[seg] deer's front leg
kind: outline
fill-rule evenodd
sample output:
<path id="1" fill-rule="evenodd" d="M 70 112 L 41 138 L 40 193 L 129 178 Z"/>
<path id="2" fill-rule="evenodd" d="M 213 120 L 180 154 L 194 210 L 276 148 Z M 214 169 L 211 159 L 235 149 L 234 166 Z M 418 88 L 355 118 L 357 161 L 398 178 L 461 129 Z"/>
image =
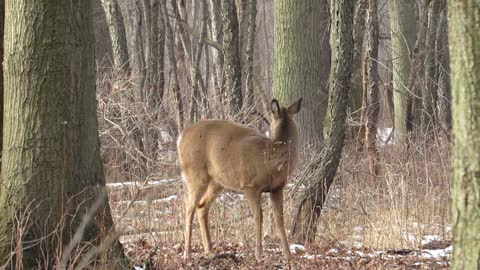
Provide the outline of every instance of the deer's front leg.
<path id="1" fill-rule="evenodd" d="M 287 238 L 284 226 L 283 203 L 283 189 L 279 189 L 281 190 L 277 190 L 270 193 L 275 220 L 281 239 L 283 251 L 284 255 L 287 260 L 291 259 L 291 255 Z"/>
<path id="2" fill-rule="evenodd" d="M 248 191 L 250 192 L 245 192 L 246 198 L 250 207 L 252 210 L 255 221 L 256 237 L 256 249 L 255 256 L 257 260 L 261 260 L 262 258 L 263 251 L 262 242 L 262 223 L 263 221 L 261 205 L 261 192 L 253 191 Z"/>

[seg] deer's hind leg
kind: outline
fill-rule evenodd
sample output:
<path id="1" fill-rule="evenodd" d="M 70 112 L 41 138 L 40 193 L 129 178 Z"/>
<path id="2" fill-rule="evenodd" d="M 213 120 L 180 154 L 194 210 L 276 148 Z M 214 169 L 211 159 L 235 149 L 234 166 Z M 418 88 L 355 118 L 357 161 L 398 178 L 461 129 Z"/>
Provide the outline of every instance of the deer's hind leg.
<path id="1" fill-rule="evenodd" d="M 203 243 L 204 249 L 207 254 L 212 254 L 212 246 L 211 241 L 208 224 L 208 212 L 211 206 L 211 205 L 218 195 L 223 189 L 223 187 L 211 180 L 206 191 L 203 195 L 199 202 L 197 206 L 197 215 L 200 226 Z"/>
<path id="2" fill-rule="evenodd" d="M 195 174 L 181 172 L 184 179 L 187 189 L 186 211 L 185 222 L 185 242 L 184 259 L 188 258 L 191 252 L 192 225 L 194 216 L 195 210 L 201 198 L 205 192 L 208 186 L 207 178 L 206 175 L 202 175 L 194 177 L 191 176 Z"/>

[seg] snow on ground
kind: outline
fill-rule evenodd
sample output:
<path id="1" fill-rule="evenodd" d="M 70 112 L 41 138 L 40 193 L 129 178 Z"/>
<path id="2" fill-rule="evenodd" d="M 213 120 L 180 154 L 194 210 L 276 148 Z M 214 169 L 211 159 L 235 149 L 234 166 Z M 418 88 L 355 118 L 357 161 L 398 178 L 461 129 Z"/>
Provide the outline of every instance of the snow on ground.
<path id="1" fill-rule="evenodd" d="M 155 186 L 169 184 L 173 183 L 178 181 L 178 179 L 161 179 L 159 180 L 149 180 L 145 182 L 138 182 L 134 181 L 130 182 L 123 182 L 107 183 L 106 186 L 111 189 L 115 188 L 134 187 Z"/>
<path id="2" fill-rule="evenodd" d="M 294 253 L 294 255 L 297 251 L 297 250 L 301 251 L 305 251 L 305 247 L 303 245 L 295 244 L 290 244 L 290 252 Z"/>
<path id="3" fill-rule="evenodd" d="M 393 129 L 394 128 L 389 127 L 387 128 L 378 128 L 377 133 L 377 140 L 381 141 L 380 142 L 380 145 L 390 144 L 394 144 Z"/>

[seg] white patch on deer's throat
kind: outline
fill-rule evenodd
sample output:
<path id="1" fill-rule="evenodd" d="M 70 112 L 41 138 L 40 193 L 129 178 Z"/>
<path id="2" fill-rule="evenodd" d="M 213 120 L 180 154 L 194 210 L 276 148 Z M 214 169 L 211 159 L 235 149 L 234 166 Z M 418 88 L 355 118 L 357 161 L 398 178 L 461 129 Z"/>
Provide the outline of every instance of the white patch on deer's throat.
<path id="1" fill-rule="evenodd" d="M 183 181 L 186 181 L 186 178 L 184 173 L 182 170 L 181 175 L 181 177 Z"/>

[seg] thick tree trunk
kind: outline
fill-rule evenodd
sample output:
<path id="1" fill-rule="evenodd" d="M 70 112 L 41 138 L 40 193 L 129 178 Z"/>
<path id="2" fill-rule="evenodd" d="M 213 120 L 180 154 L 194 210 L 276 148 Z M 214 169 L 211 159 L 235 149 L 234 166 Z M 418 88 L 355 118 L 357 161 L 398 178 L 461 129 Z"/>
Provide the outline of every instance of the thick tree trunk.
<path id="1" fill-rule="evenodd" d="M 329 101 L 330 126 L 327 135 L 326 142 L 319 158 L 315 160 L 307 167 L 307 171 L 315 173 L 317 180 L 306 188 L 296 214 L 291 233 L 296 242 L 314 242 L 318 220 L 330 187 L 333 182 L 339 163 L 343 146 L 345 134 L 345 128 L 346 112 L 348 100 L 348 93 L 351 87 L 351 79 L 353 55 L 353 39 L 352 35 L 353 17 L 353 1 L 347 0 L 337 0 L 335 4 L 335 12 L 337 15 L 333 25 L 337 34 L 336 39 L 333 43 L 335 47 L 336 54 L 332 57 L 332 74 L 330 82 Z"/>
<path id="2" fill-rule="evenodd" d="M 407 114 L 406 118 L 407 132 L 410 132 L 421 129 L 421 120 L 423 107 L 422 100 L 422 90 L 425 86 L 424 82 L 425 66 L 426 44 L 426 39 L 428 27 L 428 4 L 427 2 L 431 0 L 423 0 L 419 2 L 418 29 L 418 36 L 412 51 L 410 76 L 408 86 L 410 92 L 407 98 Z"/>
<path id="3" fill-rule="evenodd" d="M 128 77 L 130 75 L 130 71 L 129 58 L 125 31 L 124 20 L 119 6 L 117 0 L 101 0 L 102 5 L 105 13 L 110 34 L 115 72 L 119 75 Z"/>
<path id="4" fill-rule="evenodd" d="M 242 71 L 240 58 L 239 35 L 239 29 L 235 4 L 234 0 L 222 0 L 221 11 L 221 17 L 223 40 L 223 55 L 224 61 L 223 65 L 224 71 L 223 88 L 225 100 L 228 105 L 228 115 L 231 117 L 238 117 L 243 104 L 241 76 Z"/>
<path id="5" fill-rule="evenodd" d="M 103 195 L 105 184 L 100 153 L 96 111 L 94 35 L 93 31 L 91 1 L 57 0 L 9 1 L 6 6 L 5 45 L 5 119 L 4 148 L 2 168 L 2 186 L 0 198 L 0 238 L 3 242 L 0 246 L 0 266 L 11 256 L 11 251 L 16 250 L 16 255 L 7 267 L 13 269 L 23 265 L 24 269 L 52 267 L 59 253 L 68 259 L 71 254 L 62 254 L 66 245 L 72 241 L 73 234 L 78 230 L 83 217 L 90 209 L 96 199 L 102 198 L 100 208 L 88 222 L 81 236 L 86 251 L 104 241 L 113 228 L 112 219 L 108 202 Z M 120 268 L 123 256 L 121 244 L 117 240 L 108 246 L 109 253 L 106 259 L 111 259 L 111 268 Z M 20 227 L 25 231 L 18 235 Z M 18 22 L 23 22 L 20 28 Z"/>
<path id="6" fill-rule="evenodd" d="M 379 42 L 378 38 L 379 34 L 378 13 L 378 5 L 377 0 L 368 0 L 368 48 L 368 62 L 367 66 L 368 72 L 368 87 L 367 104 L 366 141 L 367 151 L 370 175 L 373 176 L 378 176 L 378 151 L 376 143 L 378 115 L 380 107 L 379 100 L 379 85 L 378 62 L 378 48 Z"/>
<path id="7" fill-rule="evenodd" d="M 220 104 L 222 103 L 222 97 L 223 73 L 223 55 L 222 51 L 216 50 L 212 50 L 212 56 L 213 68 L 214 72 L 213 74 L 214 96 L 219 98 Z M 222 39 L 222 30 L 220 10 L 221 5 L 220 0 L 210 0 L 210 13 L 211 19 L 210 30 L 211 34 L 210 34 L 212 41 L 219 43 Z"/>
<path id="8" fill-rule="evenodd" d="M 408 88 L 409 79 L 411 71 L 411 54 L 416 38 L 415 0 L 389 0 L 390 12 L 391 34 L 393 73 L 393 90 L 395 114 L 395 144 L 399 146 L 406 145 L 408 135 L 406 118 L 407 108 L 407 99 L 410 93 Z"/>
<path id="9" fill-rule="evenodd" d="M 164 19 L 166 42 L 167 53 L 169 58 L 170 68 L 171 88 L 173 92 L 175 99 L 177 107 L 177 122 L 178 132 L 180 133 L 184 126 L 184 109 L 183 105 L 182 96 L 180 90 L 177 68 L 177 63 L 176 56 L 174 51 L 175 45 L 175 38 L 170 22 L 169 16 L 167 16 L 167 9 L 165 1 L 160 1 L 162 15 Z"/>
<path id="10" fill-rule="evenodd" d="M 448 7 L 451 66 L 452 97 L 453 101 L 452 110 L 453 114 L 452 173 L 452 219 L 454 228 L 453 239 L 454 244 L 452 269 L 480 269 L 480 218 L 480 160 L 479 156 L 480 150 L 480 141 L 477 136 L 480 132 L 480 91 L 478 87 L 480 83 L 480 27 L 478 21 L 478 14 L 480 14 L 480 2 L 471 0 L 460 1 L 454 0 L 448 0 Z"/>
<path id="11" fill-rule="evenodd" d="M 328 0 L 318 0 L 300 1 L 294 0 L 276 0 L 274 4 L 274 42 L 274 78 L 273 95 L 286 105 L 302 96 L 306 101 L 304 107 L 297 117 L 298 123 L 301 130 L 302 143 L 305 147 L 312 146 L 318 146 L 323 140 L 323 120 L 326 113 L 328 92 L 327 87 L 330 68 L 329 23 L 329 11 Z"/>
<path id="12" fill-rule="evenodd" d="M 0 138 L 2 138 L 3 130 L 3 124 L 4 92 L 4 84 L 3 75 L 4 71 L 3 68 L 4 50 L 3 39 L 4 41 L 5 9 L 5 2 L 4 0 L 0 0 Z M 4 151 L 3 150 L 3 140 L 0 139 L 0 151 Z M 0 158 L 1 156 L 1 152 L 0 153 Z"/>
<path id="13" fill-rule="evenodd" d="M 201 30 L 201 35 L 198 43 L 196 49 L 190 71 L 192 80 L 191 102 L 190 113 L 190 122 L 194 123 L 200 120 L 200 113 L 201 108 L 199 108 L 202 104 L 200 94 L 199 86 L 201 77 L 200 70 L 200 63 L 204 44 L 204 40 L 206 36 L 207 32 L 207 11 L 206 0 L 203 0 L 198 3 L 202 3 Z"/>

